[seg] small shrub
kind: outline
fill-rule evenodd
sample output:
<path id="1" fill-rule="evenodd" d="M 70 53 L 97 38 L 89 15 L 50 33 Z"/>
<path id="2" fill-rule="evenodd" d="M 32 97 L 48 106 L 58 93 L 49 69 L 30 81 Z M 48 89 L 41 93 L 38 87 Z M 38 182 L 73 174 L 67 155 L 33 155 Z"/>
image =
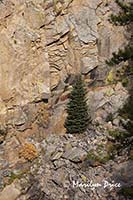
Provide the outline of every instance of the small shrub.
<path id="1" fill-rule="evenodd" d="M 117 155 L 121 154 L 121 151 L 124 150 L 122 149 L 127 147 L 129 151 L 131 144 L 130 146 L 131 140 L 130 133 L 128 131 L 117 129 L 112 129 L 114 130 L 109 130 L 109 134 L 112 138 L 113 136 L 114 143 L 113 141 L 116 152 L 116 154 L 119 154 Z"/>
<path id="2" fill-rule="evenodd" d="M 133 149 L 131 149 L 130 152 L 129 158 L 132 160 L 133 160 Z"/>
<path id="3" fill-rule="evenodd" d="M 107 142 L 105 147 L 107 151 L 110 156 L 110 160 L 111 158 L 112 160 L 117 153 L 117 151 L 118 145 L 115 145 L 113 142 L 109 141 Z"/>
<path id="4" fill-rule="evenodd" d="M 125 87 L 127 87 L 129 82 L 129 79 L 126 77 L 122 79 L 122 85 Z"/>
<path id="5" fill-rule="evenodd" d="M 115 129 L 111 129 L 113 130 L 109 130 L 109 135 L 115 138 L 116 140 L 121 141 L 128 137 L 128 132 L 127 132 L 123 130 Z"/>
<path id="6" fill-rule="evenodd" d="M 112 123 L 113 119 L 113 114 L 111 113 L 109 113 L 106 118 L 106 122 L 107 122 L 111 121 Z"/>
<path id="7" fill-rule="evenodd" d="M 125 117 L 125 114 L 127 118 L 131 120 L 133 120 L 133 95 L 131 94 L 128 99 L 126 103 L 125 104 L 122 109 L 119 110 L 119 114 L 123 117 Z"/>
<path id="8" fill-rule="evenodd" d="M 11 173 L 9 180 L 9 184 L 10 184 L 16 179 L 22 178 L 21 177 L 23 174 L 24 173 L 16 174 L 12 172 Z"/>
<path id="9" fill-rule="evenodd" d="M 19 153 L 20 157 L 22 157 L 27 160 L 30 161 L 34 160 L 38 155 L 37 149 L 36 148 L 33 144 L 29 143 L 25 143 L 24 146 L 21 147 Z"/>
<path id="10" fill-rule="evenodd" d="M 122 194 L 126 197 L 133 197 L 133 187 L 124 187 L 126 188 L 122 188 L 120 192 L 122 193 L 120 194 Z"/>
<path id="11" fill-rule="evenodd" d="M 129 132 L 130 136 L 132 136 L 133 124 L 133 95 L 131 94 L 128 99 L 126 103 L 125 104 L 122 109 L 119 110 L 119 112 L 120 116 L 124 118 L 124 119 L 128 119 L 129 120 L 127 124 L 125 126 L 123 123 L 123 127 Z"/>
<path id="12" fill-rule="evenodd" d="M 111 157 L 109 153 L 110 152 L 105 151 L 103 148 L 99 147 L 94 151 L 95 150 L 91 150 L 88 152 L 87 159 L 90 160 L 101 163 L 102 164 L 104 164 L 111 159 Z"/>

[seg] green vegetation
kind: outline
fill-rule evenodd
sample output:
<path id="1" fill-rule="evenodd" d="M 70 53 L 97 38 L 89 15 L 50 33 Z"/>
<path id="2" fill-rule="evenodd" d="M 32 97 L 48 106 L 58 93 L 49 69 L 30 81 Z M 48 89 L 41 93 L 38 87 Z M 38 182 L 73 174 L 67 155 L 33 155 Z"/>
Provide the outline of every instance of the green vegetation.
<path id="1" fill-rule="evenodd" d="M 123 107 L 123 108 L 119 110 L 119 113 L 123 118 L 133 120 L 133 96 L 132 95 L 130 96 L 129 97 L 127 101 Z"/>
<path id="2" fill-rule="evenodd" d="M 133 197 L 133 187 L 124 187 L 126 188 L 122 188 L 120 192 L 125 196 L 128 197 Z"/>
<path id="3" fill-rule="evenodd" d="M 116 2 L 121 9 L 121 10 L 118 15 L 116 15 L 112 14 L 111 17 L 110 21 L 116 25 L 116 26 L 119 25 L 126 25 L 132 22 L 133 22 L 133 3 L 131 2 L 130 1 L 127 5 L 127 3 L 123 3 L 122 1 L 116 0 Z"/>
<path id="4" fill-rule="evenodd" d="M 117 71 L 116 75 L 118 80 L 122 82 L 123 86 L 127 87 L 129 91 L 129 95 L 130 95 L 128 100 L 125 104 L 123 108 L 119 111 L 120 116 L 124 119 L 120 121 L 123 128 L 123 130 L 118 129 L 110 130 L 109 131 L 109 135 L 111 135 L 114 139 L 114 145 L 118 146 L 117 147 L 117 150 L 122 148 L 125 147 L 129 150 L 131 149 L 132 144 L 132 140 L 133 120 L 133 100 L 132 85 L 131 81 L 133 73 L 133 67 L 132 63 L 133 59 L 133 48 L 132 37 L 132 33 L 129 35 L 131 35 L 129 43 L 123 49 L 119 49 L 117 53 L 115 51 L 113 54 L 112 58 L 105 62 L 110 66 L 117 66 Z M 131 2 L 124 2 L 119 0 L 115 0 L 120 9 L 120 11 L 117 15 L 113 14 L 112 14 L 110 18 L 110 22 L 112 23 L 116 26 L 126 26 L 127 30 L 132 31 L 131 25 L 133 21 L 133 3 Z M 124 66 L 117 65 L 121 63 L 122 62 L 128 62 L 124 64 Z M 112 117 L 109 116 L 107 120 Z M 114 68 L 112 68 L 111 71 L 112 72 Z M 111 75 L 109 74 L 112 77 Z"/>
<path id="5" fill-rule="evenodd" d="M 28 172 L 28 170 L 23 170 L 25 171 L 22 171 L 16 174 L 17 173 L 11 172 L 11 174 L 10 175 L 8 184 L 10 185 L 15 179 L 19 179 L 23 177 L 22 176 Z"/>
<path id="6" fill-rule="evenodd" d="M 121 2 L 123 1 L 116 0 L 116 2 L 120 8 L 122 10 L 116 15 L 112 14 L 110 18 L 110 22 L 117 26 L 119 25 L 120 26 L 130 25 L 133 21 L 133 3 L 131 2 L 127 3 Z M 127 61 L 129 62 L 133 60 L 133 47 L 132 42 L 131 40 L 130 42 L 124 49 L 120 49 L 119 48 L 118 53 L 113 52 L 113 57 L 109 60 L 105 62 L 110 66 L 117 65 L 123 61 Z M 130 63 L 128 67 L 128 70 L 125 71 L 125 75 L 127 76 L 133 73 L 133 67 L 131 63 Z M 130 39 L 132 40 L 132 38 Z M 131 28 L 130 29 L 131 31 Z"/>
<path id="7" fill-rule="evenodd" d="M 67 133 L 82 133 L 86 130 L 88 126 L 90 121 L 90 117 L 88 113 L 88 108 L 86 100 L 86 91 L 84 83 L 82 79 L 81 75 L 77 75 L 75 79 L 75 83 L 73 86 L 73 87 L 72 91 L 70 95 L 70 99 L 67 106 L 67 111 L 68 115 L 67 117 L 64 125 L 67 131 Z"/>
<path id="8" fill-rule="evenodd" d="M 109 132 L 108 132 L 110 136 L 112 136 L 114 139 L 114 146 L 118 152 L 117 152 L 118 154 L 119 150 L 123 149 L 123 147 L 128 147 L 130 150 L 131 139 L 130 141 L 131 135 L 132 134 L 125 130 L 116 129 L 112 129 L 114 130 L 109 130 Z"/>
<path id="9" fill-rule="evenodd" d="M 110 155 L 106 155 L 102 157 L 100 156 L 102 155 L 97 156 L 94 152 L 89 152 L 87 158 L 89 160 L 97 161 L 98 162 L 102 164 L 104 164 L 108 161 L 110 160 Z"/>
<path id="10" fill-rule="evenodd" d="M 106 118 L 106 122 L 107 122 L 111 121 L 112 123 L 113 119 L 113 114 L 111 113 L 109 113 Z"/>
<path id="11" fill-rule="evenodd" d="M 115 138 L 116 140 L 121 141 L 128 137 L 129 136 L 128 132 L 124 131 L 125 130 L 114 129 L 113 130 L 109 130 L 109 135 Z"/>
<path id="12" fill-rule="evenodd" d="M 104 146 L 101 144 L 98 145 L 96 150 L 91 150 L 88 152 L 87 159 L 90 160 L 101 163 L 102 164 L 104 164 L 112 158 L 112 148 L 104 149 Z"/>
<path id="13" fill-rule="evenodd" d="M 129 82 L 128 78 L 126 77 L 122 79 L 122 85 L 125 87 L 127 87 Z"/>
<path id="14" fill-rule="evenodd" d="M 112 56 L 113 54 L 113 57 L 108 61 L 105 62 L 110 66 L 111 66 L 121 63 L 123 60 L 124 62 L 130 59 L 133 59 L 133 47 L 128 45 L 123 49 L 119 49 L 118 52 L 118 53 L 113 52 Z M 131 67 L 130 72 L 132 69 Z"/>
<path id="15" fill-rule="evenodd" d="M 127 101 L 123 107 L 123 108 L 119 110 L 119 113 L 124 119 L 128 119 L 128 122 L 125 124 L 123 124 L 124 128 L 128 131 L 131 136 L 132 136 L 133 124 L 133 96 L 131 95 L 130 95 Z"/>
<path id="16" fill-rule="evenodd" d="M 133 159 L 133 147 L 130 151 L 130 153 L 129 157 L 132 161 Z"/>

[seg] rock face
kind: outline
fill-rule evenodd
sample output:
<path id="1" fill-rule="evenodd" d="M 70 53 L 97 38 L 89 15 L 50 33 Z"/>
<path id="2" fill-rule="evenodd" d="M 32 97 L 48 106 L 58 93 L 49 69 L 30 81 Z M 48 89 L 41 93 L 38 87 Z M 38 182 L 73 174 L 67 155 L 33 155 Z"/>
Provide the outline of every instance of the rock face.
<path id="1" fill-rule="evenodd" d="M 81 72 L 86 83 L 88 91 L 87 96 L 92 115 L 92 120 L 104 121 L 109 113 L 117 113 L 117 110 L 122 106 L 128 95 L 126 90 L 119 84 L 110 84 L 110 77 L 105 81 L 109 70 L 104 61 L 109 58 L 113 52 L 126 43 L 123 27 L 116 27 L 109 23 L 108 19 L 111 13 L 117 11 L 117 7 L 113 1 L 97 0 L 14 0 L 2 0 L 0 3 L 0 157 L 0 171 L 2 168 L 2 173 L 9 169 L 18 171 L 22 168 L 27 168 L 25 161 L 18 156 L 19 148 L 25 143 L 34 143 L 38 149 L 38 143 L 42 141 L 48 134 L 54 133 L 63 136 L 65 132 L 64 123 L 66 115 L 66 105 L 73 83 L 75 74 Z M 68 145 L 65 150 L 60 149 L 56 149 L 57 143 L 54 147 L 52 143 L 46 153 L 46 158 L 52 162 L 55 168 L 59 168 L 70 162 L 80 164 L 86 156 L 86 149 L 78 148 L 74 145 L 71 147 Z M 1 198 L 5 200 L 9 197 L 4 195 L 11 189 L 15 196 L 12 196 L 12 200 L 16 199 L 19 194 L 19 190 L 15 189 L 14 184 L 4 189 Z M 58 173 L 53 176 L 53 181 L 60 186 L 61 181 L 67 179 L 65 169 L 60 169 L 61 178 Z M 7 183 L 5 179 L 4 184 L 0 177 L 0 190 Z M 49 194 L 41 192 L 42 198 L 48 199 Z M 80 193 L 78 198 L 75 194 L 75 199 L 81 198 Z M 47 173 L 50 173 L 49 168 L 46 167 Z M 73 196 L 73 191 L 71 191 L 71 196 Z M 55 200 L 57 196 L 52 196 Z M 68 197 L 62 197 L 64 200 Z"/>
<path id="2" fill-rule="evenodd" d="M 5 20 L 1 26 L 0 34 L 1 40 L 0 46 L 1 50 L 0 55 L 1 55 L 0 81 L 0 92 L 1 100 L 7 103 L 6 104 L 7 108 L 19 105 L 24 105 L 35 100 L 39 100 L 46 97 L 50 93 L 49 86 L 49 68 L 48 55 L 45 49 L 45 35 L 42 30 L 38 31 L 44 23 L 44 16 L 43 11 L 36 6 L 32 4 L 28 3 L 22 3 L 19 5 L 13 4 L 13 2 L 9 1 L 13 8 L 12 12 L 8 15 L 7 19 L 3 18 L 7 16 L 1 16 L 1 20 Z M 10 6 L 6 2 L 3 6 L 1 2 L 1 8 L 9 10 Z"/>
<path id="3" fill-rule="evenodd" d="M 123 106 L 123 102 L 125 102 L 128 97 L 128 93 L 126 89 L 124 88 L 120 82 L 119 82 L 115 85 L 110 85 L 102 87 L 98 87 L 93 90 L 89 90 L 87 95 L 88 101 L 88 105 L 92 105 L 90 107 L 90 112 L 93 113 L 92 118 L 95 119 L 98 117 L 101 117 L 105 120 L 108 115 L 111 114 L 117 114 L 118 108 L 122 108 Z"/>
<path id="4" fill-rule="evenodd" d="M 92 200 L 99 199 L 104 199 L 102 200 L 111 199 L 131 199 L 129 198 L 124 198 L 119 192 L 120 189 L 125 186 L 128 187 L 133 185 L 132 177 L 133 175 L 132 171 L 133 161 L 127 159 L 127 153 L 122 156 L 117 156 L 114 161 L 111 159 L 107 162 L 103 163 L 94 161 L 92 166 L 93 156 L 89 157 L 91 150 L 95 150 L 93 151 L 101 157 L 102 153 L 105 157 L 105 146 L 110 144 L 107 144 L 107 139 L 103 133 L 97 131 L 95 132 L 89 132 L 85 134 L 80 137 L 80 135 L 73 136 L 69 134 L 65 136 L 49 135 L 48 137 L 38 144 L 38 149 L 40 149 L 41 154 L 32 164 L 29 169 L 29 173 L 25 173 L 18 178 L 18 176 L 14 177 L 14 182 L 8 186 L 7 185 L 0 194 L 0 200 L 39 200 L 37 199 L 46 200 L 51 200 L 55 199 L 62 200 L 66 199 L 71 200 L 81 199 L 86 200 L 89 196 Z M 109 183 L 120 183 L 121 187 L 120 188 L 114 187 L 111 189 L 108 184 L 104 189 L 104 183 L 105 179 Z M 12 178 L 6 170 L 3 174 L 10 179 Z M 101 184 L 101 186 L 96 186 L 96 184 Z M 82 186 L 84 184 L 89 186 Z"/>
<path id="5" fill-rule="evenodd" d="M 87 154 L 83 149 L 78 148 L 74 147 L 75 148 L 71 148 L 64 153 L 63 157 L 73 162 L 77 162 L 77 163 L 82 161 L 86 158 Z"/>
<path id="6" fill-rule="evenodd" d="M 15 187 L 15 186 L 12 182 L 12 184 L 8 186 L 4 189 L 0 195 L 0 200 L 10 200 L 8 199 L 12 200 L 16 200 L 17 198 L 20 194 L 21 193 L 19 189 Z"/>
<path id="7" fill-rule="evenodd" d="M 91 71 L 97 67 L 98 67 L 100 79 L 102 71 L 100 70 L 106 58 L 108 58 L 118 47 L 122 46 L 125 40 L 123 35 L 122 28 L 117 28 L 117 35 L 116 32 L 116 27 L 111 25 L 108 21 L 108 18 L 111 12 L 115 10 L 115 4 L 111 3 L 107 6 L 105 2 L 100 0 L 90 1 L 85 0 L 51 1 L 35 0 L 29 1 L 25 0 L 21 1 L 5 0 L 0 2 L 0 35 L 1 39 L 0 44 L 0 106 L 1 107 L 0 111 L 1 119 L 9 111 L 33 102 L 43 101 L 44 99 L 50 101 L 55 98 L 55 91 L 61 91 L 58 96 L 64 92 L 66 84 L 70 84 L 69 79 L 74 73 L 81 72 L 89 77 Z"/>

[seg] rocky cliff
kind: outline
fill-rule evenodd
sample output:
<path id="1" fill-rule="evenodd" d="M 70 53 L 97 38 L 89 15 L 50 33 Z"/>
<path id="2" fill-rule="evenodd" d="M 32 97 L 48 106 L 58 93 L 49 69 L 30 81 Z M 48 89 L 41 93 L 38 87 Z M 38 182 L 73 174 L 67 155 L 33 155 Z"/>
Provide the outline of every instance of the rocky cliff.
<path id="1" fill-rule="evenodd" d="M 0 144 L 1 154 L 0 167 L 3 171 L 8 169 L 9 171 L 21 169 L 21 164 L 26 161 L 20 158 L 19 148 L 29 142 L 34 143 L 40 153 L 38 142 L 42 142 L 48 134 L 56 134 L 61 135 L 65 133 L 64 124 L 65 115 L 65 107 L 74 77 L 75 73 L 81 72 L 86 83 L 88 92 L 87 96 L 93 121 L 93 124 L 103 124 L 108 115 L 112 113 L 117 116 L 117 111 L 124 103 L 128 96 L 128 93 L 121 83 L 115 84 L 113 71 L 105 64 L 105 60 L 109 58 L 113 52 L 127 43 L 124 33 L 125 33 L 124 27 L 117 27 L 112 25 L 109 21 L 109 17 L 112 12 L 117 12 L 118 8 L 114 2 L 110 0 L 1 0 L 0 3 L 0 129 L 1 133 L 0 138 L 1 146 Z M 7 181 L 5 177 L 0 179 L 0 186 L 2 190 Z M 17 195 L 10 200 L 15 200 L 20 194 L 18 190 L 11 186 L 16 191 L 12 192 Z M 64 161 L 60 161 L 62 163 L 56 163 L 62 166 Z M 26 162 L 24 168 L 30 164 Z M 0 197 L 5 200 L 9 197 Z M 33 146 L 33 152 L 36 151 Z M 61 157 L 60 153 L 57 157 Z M 10 187 L 7 191 L 11 191 Z"/>
<path id="2" fill-rule="evenodd" d="M 69 85 L 71 85 L 73 80 L 73 75 L 79 71 L 81 71 L 88 85 L 92 83 L 96 80 L 98 86 L 104 83 L 108 70 L 105 61 L 111 54 L 125 43 L 124 32 L 123 28 L 112 26 L 108 20 L 110 13 L 117 10 L 116 6 L 113 2 L 109 1 L 94 0 L 90 1 L 84 0 L 70 0 L 58 1 L 50 0 L 46 1 L 40 0 L 28 1 L 24 0 L 20 1 L 10 0 L 5 0 L 0 2 L 0 57 L 1 55 L 0 64 L 0 112 L 1 120 L 9 121 L 5 117 L 13 115 L 14 119 L 10 124 L 19 125 L 26 123 L 29 113 L 33 115 L 33 107 L 41 102 L 49 102 L 52 106 L 59 103 L 59 97 L 62 96 L 64 97 L 63 93 L 69 91 Z M 29 119 L 30 123 L 33 120 Z"/>

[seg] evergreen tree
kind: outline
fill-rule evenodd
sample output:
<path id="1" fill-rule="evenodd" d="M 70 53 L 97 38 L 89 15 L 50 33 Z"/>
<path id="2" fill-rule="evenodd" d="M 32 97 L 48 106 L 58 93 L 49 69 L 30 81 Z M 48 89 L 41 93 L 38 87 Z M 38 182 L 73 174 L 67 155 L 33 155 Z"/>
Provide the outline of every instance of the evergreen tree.
<path id="1" fill-rule="evenodd" d="M 114 51 L 113 56 L 109 61 L 106 61 L 106 63 L 110 66 L 116 65 L 122 62 L 123 60 L 124 62 L 128 60 L 133 60 L 133 46 L 127 45 L 124 49 L 120 49 L 119 48 L 118 53 L 115 53 Z M 132 72 L 131 70 L 132 68 L 129 70 Z"/>
<path id="2" fill-rule="evenodd" d="M 118 0 L 116 0 L 116 2 L 120 8 L 122 10 L 116 15 L 112 14 L 110 18 L 110 20 L 114 25 L 119 26 L 131 25 L 131 24 L 133 21 L 133 4 L 132 2 L 126 3 L 124 3 Z M 123 49 L 119 49 L 118 53 L 113 52 L 113 57 L 108 61 L 106 61 L 107 64 L 111 66 L 121 63 L 123 61 L 129 61 L 129 62 L 133 60 L 133 48 L 132 41 L 132 37 L 131 35 L 131 40 L 129 44 Z M 131 65 L 128 67 L 131 68 L 127 71 L 131 71 L 131 74 L 133 70 Z"/>
<path id="3" fill-rule="evenodd" d="M 118 15 L 116 15 L 112 14 L 111 17 L 110 21 L 116 25 L 127 25 L 131 23 L 132 21 L 133 23 L 133 4 L 132 2 L 126 3 L 124 3 L 118 0 L 116 0 L 116 2 L 120 8 L 121 10 Z"/>
<path id="4" fill-rule="evenodd" d="M 77 75 L 75 79 L 75 83 L 73 86 L 72 92 L 71 92 L 69 101 L 67 107 L 67 112 L 68 116 L 67 117 L 64 125 L 67 131 L 67 133 L 82 133 L 86 130 L 88 126 L 90 121 L 90 117 L 88 113 L 88 107 L 86 101 L 86 91 L 84 83 L 82 79 L 81 75 Z"/>
<path id="5" fill-rule="evenodd" d="M 132 145 L 133 125 L 133 87 L 132 83 L 133 67 L 133 37 L 132 32 L 133 12 L 133 2 L 124 3 L 124 2 L 117 0 L 116 1 L 116 2 L 120 8 L 120 12 L 116 15 L 112 14 L 110 20 L 114 25 L 119 26 L 126 26 L 126 24 L 128 29 L 131 33 L 131 35 L 130 39 L 129 44 L 122 49 L 119 49 L 117 54 L 114 51 L 112 58 L 105 62 L 110 66 L 112 66 L 117 65 L 122 62 L 128 61 L 128 69 L 125 70 L 124 77 L 128 78 L 131 82 L 129 86 L 128 87 L 129 92 L 129 96 L 128 100 L 123 107 L 119 112 L 120 116 L 127 121 L 126 123 L 122 121 L 121 120 L 121 124 L 125 130 L 126 130 L 124 134 L 119 134 L 115 141 L 119 141 L 122 146 L 124 145 L 128 150 L 131 150 L 132 149 Z"/>

